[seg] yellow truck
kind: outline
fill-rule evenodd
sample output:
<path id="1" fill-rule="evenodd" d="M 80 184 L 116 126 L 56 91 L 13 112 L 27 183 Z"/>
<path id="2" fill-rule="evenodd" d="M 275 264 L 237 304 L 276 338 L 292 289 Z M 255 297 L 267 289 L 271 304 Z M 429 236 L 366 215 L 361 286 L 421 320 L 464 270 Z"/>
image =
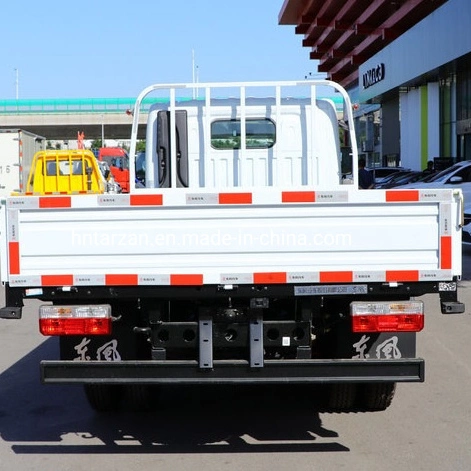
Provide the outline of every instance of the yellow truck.
<path id="1" fill-rule="evenodd" d="M 98 162 L 91 150 L 45 150 L 37 152 L 34 156 L 25 190 L 25 194 L 40 194 L 44 195 L 53 194 L 109 193 L 116 193 L 120 191 L 115 183 L 109 169 L 102 163 Z"/>

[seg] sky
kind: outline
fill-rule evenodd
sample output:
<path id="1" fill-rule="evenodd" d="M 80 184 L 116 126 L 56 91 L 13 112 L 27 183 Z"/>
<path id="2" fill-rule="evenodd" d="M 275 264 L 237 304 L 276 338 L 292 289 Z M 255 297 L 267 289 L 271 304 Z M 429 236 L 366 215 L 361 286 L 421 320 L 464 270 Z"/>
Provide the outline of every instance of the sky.
<path id="1" fill-rule="evenodd" d="M 194 74 L 199 82 L 276 80 L 302 80 L 308 73 L 317 74 L 317 61 L 309 60 L 309 48 L 302 46 L 302 35 L 296 35 L 294 25 L 278 25 L 278 16 L 284 0 L 243 0 L 231 1 L 209 0 L 82 0 L 78 2 L 43 0 L 36 2 L 5 2 L 2 6 L 2 26 L 0 33 L 0 99 L 69 98 L 134 97 L 144 88 L 154 83 L 192 82 Z"/>

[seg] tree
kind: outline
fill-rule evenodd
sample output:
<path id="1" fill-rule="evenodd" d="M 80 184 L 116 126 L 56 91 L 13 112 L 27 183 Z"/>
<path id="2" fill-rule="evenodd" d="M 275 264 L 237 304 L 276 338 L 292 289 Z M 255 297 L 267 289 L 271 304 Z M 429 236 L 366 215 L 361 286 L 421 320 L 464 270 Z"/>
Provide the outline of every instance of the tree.
<path id="1" fill-rule="evenodd" d="M 144 140 L 138 140 L 136 144 L 136 153 L 139 152 L 145 152 L 146 148 L 146 141 Z"/>

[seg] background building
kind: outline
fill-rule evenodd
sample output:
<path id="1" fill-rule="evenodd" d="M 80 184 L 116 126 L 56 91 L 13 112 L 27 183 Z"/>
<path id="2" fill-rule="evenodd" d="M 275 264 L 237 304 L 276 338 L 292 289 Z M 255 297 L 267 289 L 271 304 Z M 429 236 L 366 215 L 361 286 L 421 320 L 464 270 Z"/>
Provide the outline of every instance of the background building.
<path id="1" fill-rule="evenodd" d="M 310 58 L 319 60 L 318 70 L 346 87 L 355 105 L 356 126 L 359 139 L 359 152 L 367 159 L 368 165 L 402 165 L 417 170 L 425 168 L 428 160 L 436 160 L 437 166 L 448 165 L 455 160 L 471 160 L 471 2 L 466 0 L 285 0 L 279 15 L 279 23 L 296 25 L 295 33 L 303 35 L 303 46 L 310 48 Z"/>

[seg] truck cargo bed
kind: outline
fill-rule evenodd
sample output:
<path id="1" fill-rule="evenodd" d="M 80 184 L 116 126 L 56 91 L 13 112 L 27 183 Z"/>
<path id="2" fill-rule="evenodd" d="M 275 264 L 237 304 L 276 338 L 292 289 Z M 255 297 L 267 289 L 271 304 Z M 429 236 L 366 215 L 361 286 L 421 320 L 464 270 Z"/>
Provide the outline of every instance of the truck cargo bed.
<path id="1" fill-rule="evenodd" d="M 448 190 L 305 191 L 291 188 L 287 191 L 270 188 L 258 188 L 253 191 L 208 192 L 184 189 L 162 190 L 129 195 L 28 196 L 8 198 L 6 209 L 7 257 L 2 257 L 2 281 L 14 286 L 121 285 L 177 285 L 281 283 L 378 282 L 450 280 L 461 275 L 460 193 Z"/>

